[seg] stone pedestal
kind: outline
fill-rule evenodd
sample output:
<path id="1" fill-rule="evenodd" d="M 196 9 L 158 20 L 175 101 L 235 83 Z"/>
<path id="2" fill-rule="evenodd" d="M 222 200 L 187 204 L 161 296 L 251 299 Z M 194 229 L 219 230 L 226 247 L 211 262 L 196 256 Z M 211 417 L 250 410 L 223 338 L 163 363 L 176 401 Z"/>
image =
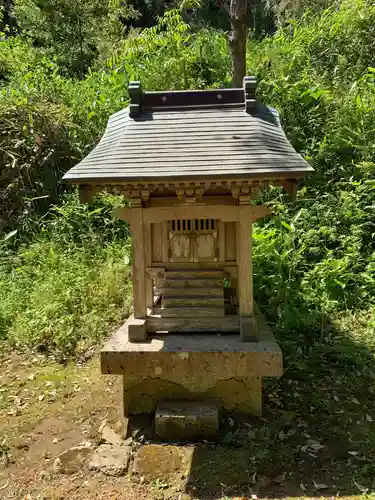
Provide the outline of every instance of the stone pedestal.
<path id="1" fill-rule="evenodd" d="M 260 415 L 262 410 L 262 376 L 278 376 L 282 374 L 282 354 L 278 345 L 262 317 L 257 314 L 257 342 L 242 342 L 238 334 L 214 334 L 210 333 L 192 334 L 169 334 L 149 337 L 147 341 L 134 343 L 129 341 L 128 333 L 129 325 L 133 320 L 129 319 L 104 346 L 101 355 L 101 363 L 102 373 L 123 375 L 124 389 L 124 415 L 154 412 L 160 400 L 182 400 L 211 401 L 228 410 Z"/>

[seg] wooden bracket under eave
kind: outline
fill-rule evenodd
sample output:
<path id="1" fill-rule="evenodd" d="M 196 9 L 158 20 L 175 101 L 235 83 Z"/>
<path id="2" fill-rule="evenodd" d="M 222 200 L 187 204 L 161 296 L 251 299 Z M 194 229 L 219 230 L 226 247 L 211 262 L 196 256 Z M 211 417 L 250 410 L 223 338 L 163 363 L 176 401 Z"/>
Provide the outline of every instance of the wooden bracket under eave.
<path id="1" fill-rule="evenodd" d="M 297 181 L 282 181 L 281 184 L 285 190 L 288 194 L 291 200 L 293 201 L 296 199 L 297 191 Z"/>
<path id="2" fill-rule="evenodd" d="M 80 185 L 79 185 L 79 199 L 80 203 L 87 203 L 102 189 L 98 186 Z"/>

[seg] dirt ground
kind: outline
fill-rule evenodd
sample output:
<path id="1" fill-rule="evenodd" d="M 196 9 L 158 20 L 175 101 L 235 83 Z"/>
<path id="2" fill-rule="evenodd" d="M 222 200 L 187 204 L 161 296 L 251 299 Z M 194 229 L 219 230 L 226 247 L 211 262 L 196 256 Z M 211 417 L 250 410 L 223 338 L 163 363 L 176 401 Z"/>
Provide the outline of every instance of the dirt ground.
<path id="1" fill-rule="evenodd" d="M 94 449 L 100 442 L 99 427 L 104 420 L 118 432 L 122 431 L 124 420 L 121 413 L 121 377 L 101 376 L 97 356 L 83 365 L 71 364 L 65 367 L 38 356 L 29 358 L 13 355 L 2 360 L 0 379 L 0 500 L 23 499 L 31 500 L 74 499 L 80 500 L 103 499 L 109 500 L 148 499 L 168 499 L 185 500 L 189 498 L 214 499 L 297 497 L 309 495 L 333 497 L 340 493 L 336 485 L 319 484 L 318 480 L 307 481 L 289 471 L 284 463 L 270 462 L 267 474 L 260 474 L 254 467 L 254 461 L 262 449 L 249 446 L 233 446 L 234 420 L 229 417 L 229 426 L 219 444 L 201 443 L 183 446 L 144 443 L 138 449 L 131 464 L 129 474 L 118 478 L 90 472 L 85 466 L 76 474 L 67 475 L 53 472 L 54 459 L 66 449 L 81 444 L 90 444 Z M 251 429 L 251 422 L 242 422 L 241 430 Z M 283 460 L 288 461 L 288 455 Z"/>
<path id="2" fill-rule="evenodd" d="M 0 468 L 0 499 L 91 499 L 116 499 L 151 498 L 146 487 L 130 481 L 127 477 L 110 478 L 96 474 L 90 475 L 85 469 L 74 475 L 54 474 L 52 469 L 55 458 L 65 450 L 73 446 L 90 442 L 94 448 L 98 441 L 98 430 L 103 419 L 116 425 L 121 421 L 121 387 L 119 379 L 101 376 L 98 360 L 92 360 L 84 366 L 71 365 L 64 367 L 53 363 L 49 363 L 42 357 L 27 359 L 14 356 L 2 361 L 2 371 L 0 377 L 0 450 L 3 464 Z"/>

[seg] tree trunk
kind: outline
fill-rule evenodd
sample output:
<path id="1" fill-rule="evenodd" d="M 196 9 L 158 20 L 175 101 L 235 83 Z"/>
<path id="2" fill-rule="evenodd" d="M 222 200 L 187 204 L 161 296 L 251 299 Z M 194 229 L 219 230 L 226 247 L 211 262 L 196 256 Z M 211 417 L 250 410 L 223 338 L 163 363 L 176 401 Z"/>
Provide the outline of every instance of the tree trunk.
<path id="1" fill-rule="evenodd" d="M 242 87 L 242 82 L 246 72 L 246 56 L 247 22 L 247 8 L 248 0 L 231 0 L 230 5 L 230 12 L 231 30 L 229 36 L 229 43 L 232 59 L 232 87 L 237 88 Z"/>

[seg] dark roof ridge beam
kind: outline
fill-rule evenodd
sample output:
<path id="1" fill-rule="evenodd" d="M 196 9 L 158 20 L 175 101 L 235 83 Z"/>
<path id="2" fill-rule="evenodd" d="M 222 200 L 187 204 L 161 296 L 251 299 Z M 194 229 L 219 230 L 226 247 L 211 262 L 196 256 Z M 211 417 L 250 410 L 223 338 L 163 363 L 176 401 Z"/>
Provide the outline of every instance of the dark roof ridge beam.
<path id="1" fill-rule="evenodd" d="M 129 111 L 132 118 L 138 116 L 143 113 L 149 113 L 155 111 L 172 110 L 180 110 L 196 108 L 205 108 L 209 107 L 220 108 L 228 107 L 231 105 L 245 105 L 246 112 L 251 112 L 255 106 L 256 77 L 250 76 L 246 76 L 243 81 L 243 88 L 209 89 L 197 90 L 157 91 L 143 91 L 139 81 L 130 82 L 128 89 L 130 97 L 130 104 Z"/>

